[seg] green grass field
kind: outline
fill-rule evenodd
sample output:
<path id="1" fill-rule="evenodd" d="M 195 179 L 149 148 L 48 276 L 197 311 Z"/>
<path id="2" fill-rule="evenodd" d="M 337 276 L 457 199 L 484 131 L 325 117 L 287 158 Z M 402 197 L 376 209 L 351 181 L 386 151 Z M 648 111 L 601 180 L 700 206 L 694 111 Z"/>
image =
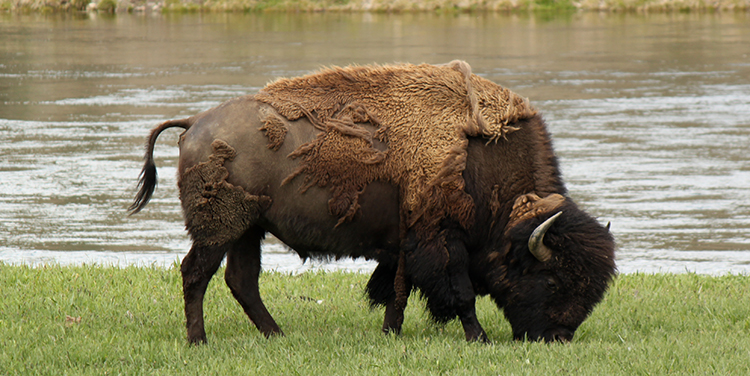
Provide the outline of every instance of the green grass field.
<path id="1" fill-rule="evenodd" d="M 478 315 L 493 343 L 489 345 L 466 343 L 458 321 L 441 327 L 430 322 L 420 299 L 412 296 L 401 337 L 381 335 L 382 310 L 370 310 L 363 292 L 368 275 L 346 273 L 262 274 L 261 287 L 264 300 L 287 336 L 267 340 L 259 334 L 230 294 L 220 273 L 213 279 L 206 297 L 206 328 L 209 344 L 197 347 L 186 344 L 179 269 L 175 268 L 139 267 L 122 268 L 93 266 L 69 267 L 50 266 L 35 268 L 0 264 L 0 374 L 83 375 L 91 374 L 166 375 L 228 374 L 339 375 L 524 375 L 528 374 L 625 375 L 700 374 L 750 375 L 750 276 L 656 275 L 620 275 L 604 300 L 579 329 L 572 344 L 525 343 L 512 341 L 510 327 L 488 297 L 478 299 Z"/>

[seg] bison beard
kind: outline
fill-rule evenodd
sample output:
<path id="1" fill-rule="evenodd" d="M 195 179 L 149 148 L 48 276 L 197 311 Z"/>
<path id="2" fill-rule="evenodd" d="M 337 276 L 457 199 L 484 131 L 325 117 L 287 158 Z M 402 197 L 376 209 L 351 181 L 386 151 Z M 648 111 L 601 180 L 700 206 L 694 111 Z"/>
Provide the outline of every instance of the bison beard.
<path id="1" fill-rule="evenodd" d="M 454 62 L 446 66 L 398 66 L 345 68 L 272 84 L 257 96 L 239 97 L 188 119 L 167 122 L 154 129 L 149 138 L 139 193 L 131 209 L 134 214 L 146 205 L 157 181 L 152 149 L 160 132 L 173 126 L 186 129 L 180 140 L 179 186 L 186 226 L 194 244 L 181 265 L 188 339 L 193 344 L 207 341 L 203 325 L 203 299 L 207 285 L 226 254 L 227 264 L 225 279 L 235 297 L 258 329 L 266 336 L 282 333 L 260 298 L 258 280 L 260 269 L 260 243 L 268 230 L 303 256 L 365 257 L 379 261 L 366 288 L 372 305 L 385 305 L 384 333 L 400 333 L 407 301 L 413 288 L 420 291 L 433 318 L 440 323 L 459 317 L 468 340 L 488 341 L 473 308 L 476 296 L 489 294 L 510 321 L 515 339 L 568 340 L 601 299 L 614 273 L 614 242 L 607 229 L 578 208 L 566 194 L 545 125 L 526 102 L 507 90 L 471 74 L 467 63 Z M 368 102 L 373 87 L 392 86 L 396 93 L 409 92 L 420 106 L 396 106 L 414 112 L 421 123 L 406 129 L 403 115 L 389 114 L 390 107 Z M 443 120 L 426 92 L 448 101 L 449 114 Z M 280 101 L 274 96 L 292 89 L 301 94 Z M 322 106 L 305 100 L 333 94 Z M 346 84 L 330 86 L 331 76 Z M 414 82 L 419 82 L 425 90 L 412 91 Z M 340 91 L 345 85 L 355 93 Z M 411 141 L 400 138 L 411 132 Z M 324 90 L 317 86 L 324 77 Z"/>

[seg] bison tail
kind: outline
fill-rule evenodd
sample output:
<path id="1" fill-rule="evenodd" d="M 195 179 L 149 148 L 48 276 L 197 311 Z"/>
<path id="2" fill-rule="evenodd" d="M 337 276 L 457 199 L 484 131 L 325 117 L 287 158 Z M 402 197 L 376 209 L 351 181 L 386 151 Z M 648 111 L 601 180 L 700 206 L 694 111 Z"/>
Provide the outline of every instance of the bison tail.
<path id="1" fill-rule="evenodd" d="M 162 131 L 174 127 L 179 127 L 187 130 L 192 125 L 189 119 L 181 119 L 168 121 L 161 124 L 152 130 L 146 145 L 146 151 L 144 157 L 144 166 L 140 174 L 137 193 L 133 203 L 128 209 L 131 215 L 137 213 L 143 209 L 150 200 L 157 184 L 157 173 L 156 166 L 154 162 L 153 153 L 156 140 Z"/>

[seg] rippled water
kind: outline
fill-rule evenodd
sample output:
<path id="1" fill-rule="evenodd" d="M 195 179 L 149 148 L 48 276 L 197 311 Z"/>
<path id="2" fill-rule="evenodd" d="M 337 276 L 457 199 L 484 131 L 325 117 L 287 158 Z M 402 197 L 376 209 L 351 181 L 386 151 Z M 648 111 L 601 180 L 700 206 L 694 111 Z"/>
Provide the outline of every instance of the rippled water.
<path id="1" fill-rule="evenodd" d="M 750 48 L 750 16 L 744 13 L 629 15 L 578 14 L 555 16 L 527 16 L 496 14 L 319 14 L 198 15 L 93 17 L 0 15 L 0 261 L 15 263 L 173 264 L 190 248 L 182 223 L 175 182 L 177 130 L 163 135 L 156 151 L 161 181 L 151 205 L 136 216 L 128 217 L 125 210 L 134 195 L 146 133 L 162 120 L 188 116 L 239 95 L 253 93 L 274 77 L 299 75 L 326 65 L 399 61 L 441 63 L 460 58 L 470 62 L 475 72 L 530 98 L 547 119 L 571 195 L 603 222 L 610 221 L 618 243 L 619 271 L 727 273 L 750 272 Z M 372 264 L 360 261 L 304 264 L 272 239 L 264 246 L 264 268 L 291 271 L 322 268 L 372 269 Z"/>

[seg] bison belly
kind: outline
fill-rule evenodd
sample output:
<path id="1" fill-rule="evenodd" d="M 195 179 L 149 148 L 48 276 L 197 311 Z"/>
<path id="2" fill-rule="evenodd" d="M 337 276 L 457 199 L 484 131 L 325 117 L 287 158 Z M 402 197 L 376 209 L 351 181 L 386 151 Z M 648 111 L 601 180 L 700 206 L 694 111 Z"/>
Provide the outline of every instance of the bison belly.
<path id="1" fill-rule="evenodd" d="M 226 182 L 241 188 L 250 195 L 270 197 L 270 205 L 262 210 L 258 218 L 252 218 L 253 225 L 273 234 L 303 257 L 331 256 L 338 257 L 349 256 L 379 259 L 398 253 L 399 233 L 398 190 L 392 185 L 376 181 L 370 184 L 359 197 L 359 209 L 352 219 L 339 224 L 339 219 L 330 214 L 329 205 L 331 194 L 329 187 L 312 186 L 304 190 L 304 174 L 283 183 L 285 179 L 294 173 L 299 167 L 298 161 L 287 156 L 298 148 L 314 139 L 320 131 L 316 129 L 305 119 L 290 122 L 280 116 L 287 133 L 280 139 L 271 139 L 269 132 L 261 130 L 265 125 L 263 119 L 276 112 L 269 106 L 255 101 L 251 95 L 230 100 L 218 107 L 197 115 L 194 124 L 185 132 L 180 141 L 179 176 L 184 177 L 186 172 L 198 164 L 207 162 L 215 151 L 212 145 L 217 139 L 223 141 L 237 154 L 225 160 L 223 165 L 227 170 Z"/>

